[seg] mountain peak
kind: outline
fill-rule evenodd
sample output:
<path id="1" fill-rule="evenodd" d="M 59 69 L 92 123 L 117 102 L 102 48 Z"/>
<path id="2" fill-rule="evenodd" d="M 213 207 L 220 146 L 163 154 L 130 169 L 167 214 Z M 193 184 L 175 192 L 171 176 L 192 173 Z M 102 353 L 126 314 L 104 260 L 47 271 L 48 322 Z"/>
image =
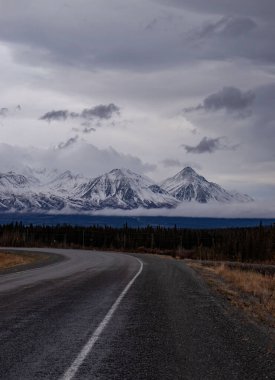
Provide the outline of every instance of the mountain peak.
<path id="1" fill-rule="evenodd" d="M 197 173 L 192 167 L 188 166 L 187 166 L 175 175 L 172 177 L 173 181 L 175 180 L 179 182 L 180 182 L 184 181 L 185 183 L 198 182 L 198 181 L 207 182 L 207 180 L 202 176 Z"/>
<path id="2" fill-rule="evenodd" d="M 198 176 L 198 174 L 192 167 L 188 166 L 186 167 L 179 172 L 178 174 L 181 174 L 183 176 Z"/>
<path id="3" fill-rule="evenodd" d="M 124 168 L 116 168 L 112 170 L 108 173 L 111 174 L 122 176 L 127 176 L 135 174 L 135 173 L 128 169 Z"/>
<path id="4" fill-rule="evenodd" d="M 181 201 L 190 201 L 194 200 L 200 203 L 206 203 L 210 201 L 227 202 L 232 202 L 236 201 L 245 202 L 252 200 L 247 196 L 242 194 L 229 192 L 218 185 L 214 183 L 208 181 L 202 176 L 197 173 L 192 168 L 188 166 L 178 173 L 172 177 L 167 179 L 161 184 L 162 188 L 172 195 L 177 199 Z"/>
<path id="5" fill-rule="evenodd" d="M 187 172 L 196 173 L 194 169 L 192 167 L 189 166 L 185 167 L 183 170 L 182 168 L 182 172 Z"/>
<path id="6" fill-rule="evenodd" d="M 89 203 L 90 201 L 94 209 L 110 208 L 131 209 L 142 207 L 145 208 L 159 208 L 164 207 L 169 208 L 174 207 L 179 203 L 176 199 L 162 189 L 150 179 L 134 172 L 128 169 L 114 169 L 109 172 L 90 181 L 85 185 L 83 187 L 80 197 Z"/>

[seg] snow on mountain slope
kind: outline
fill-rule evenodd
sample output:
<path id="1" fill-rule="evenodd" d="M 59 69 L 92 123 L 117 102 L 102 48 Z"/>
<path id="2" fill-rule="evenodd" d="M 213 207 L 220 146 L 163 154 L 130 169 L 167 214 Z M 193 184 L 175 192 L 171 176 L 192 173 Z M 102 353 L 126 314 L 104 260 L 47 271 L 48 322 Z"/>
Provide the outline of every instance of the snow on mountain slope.
<path id="1" fill-rule="evenodd" d="M 155 208 L 172 208 L 183 202 L 193 200 L 203 204 L 212 201 L 229 203 L 234 202 L 248 202 L 253 200 L 249 196 L 235 192 L 228 192 L 215 183 L 208 182 L 204 177 L 200 176 L 191 168 L 187 167 L 177 174 L 158 185 L 148 178 L 135 173 L 127 169 L 115 169 L 103 175 L 93 179 L 73 174 L 69 171 L 61 173 L 56 170 L 34 169 L 27 168 L 22 175 L 14 172 L 0 173 L 0 211 L 38 212 L 58 212 L 62 211 L 71 212 L 79 212 L 106 209 L 105 208 L 129 210 L 140 208 L 150 209 Z"/>
<path id="2" fill-rule="evenodd" d="M 61 187 L 62 183 L 60 176 L 57 171 L 49 171 L 45 169 L 37 170 L 26 168 L 23 175 L 14 172 L 0 173 L 0 211 L 33 211 L 37 212 L 54 210 L 59 211 L 67 205 L 66 199 L 62 195 L 62 191 Z M 64 189 L 70 189 L 68 178 L 62 178 L 64 179 L 63 183 Z"/>
<path id="3" fill-rule="evenodd" d="M 220 186 L 214 183 L 207 181 L 204 177 L 199 175 L 190 167 L 186 167 L 181 171 L 174 176 L 165 180 L 161 183 L 161 187 L 176 198 L 181 201 L 190 201 L 194 200 L 200 203 L 206 203 L 210 201 L 227 202 L 225 203 L 236 202 L 249 202 L 254 200 L 246 194 L 242 194 L 235 192 L 230 192 L 224 189 Z"/>
<path id="4" fill-rule="evenodd" d="M 81 198 L 91 202 L 95 208 L 112 208 L 131 209 L 140 207 L 149 208 L 155 208 L 166 207 L 168 208 L 175 207 L 178 202 L 175 198 L 162 189 L 148 178 L 135 173 L 127 169 L 115 169 L 105 174 L 90 181 L 81 187 L 81 191 L 77 195 Z"/>
<path id="5" fill-rule="evenodd" d="M 44 187 L 49 189 L 51 193 L 61 194 L 71 196 L 79 192 L 79 186 L 80 188 L 83 184 L 87 183 L 88 179 L 80 175 L 75 175 L 70 172 L 70 171 L 66 171 L 62 173 L 53 178 L 51 181 L 44 184 Z"/>
<path id="6" fill-rule="evenodd" d="M 0 173 L 0 191 L 2 192 L 9 193 L 13 191 L 21 191 L 24 189 L 28 189 L 32 186 L 34 185 L 35 181 L 34 179 L 26 177 L 26 176 L 19 174 L 14 173 L 16 172 L 10 172 L 6 173 Z"/>

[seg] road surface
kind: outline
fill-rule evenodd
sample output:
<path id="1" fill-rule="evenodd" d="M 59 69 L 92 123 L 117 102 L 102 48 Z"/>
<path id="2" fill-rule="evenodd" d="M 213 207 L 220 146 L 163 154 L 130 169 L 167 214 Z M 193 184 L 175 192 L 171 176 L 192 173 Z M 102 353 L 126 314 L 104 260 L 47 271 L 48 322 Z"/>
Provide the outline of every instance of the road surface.
<path id="1" fill-rule="evenodd" d="M 6 380 L 73 379 L 138 379 L 142 380 L 181 379 L 231 379 L 275 379 L 275 368 L 271 342 L 266 331 L 256 326 L 231 308 L 220 298 L 212 294 L 208 287 L 198 275 L 183 262 L 149 255 L 131 255 L 103 252 L 68 250 L 47 250 L 47 252 L 61 253 L 67 259 L 48 266 L 0 276 L 0 379 Z"/>

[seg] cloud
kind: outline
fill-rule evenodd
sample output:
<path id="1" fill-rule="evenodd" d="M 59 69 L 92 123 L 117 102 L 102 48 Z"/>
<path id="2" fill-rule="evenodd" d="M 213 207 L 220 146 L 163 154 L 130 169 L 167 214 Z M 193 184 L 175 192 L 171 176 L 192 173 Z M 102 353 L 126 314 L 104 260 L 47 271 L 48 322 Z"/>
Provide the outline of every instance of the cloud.
<path id="1" fill-rule="evenodd" d="M 101 210 L 91 213 L 94 215 L 101 215 L 134 216 L 150 216 L 183 217 L 208 217 L 215 218 L 219 217 L 228 218 L 258 218 L 262 219 L 267 218 L 275 218 L 275 202 L 253 201 L 255 202 L 243 203 L 232 203 L 228 204 L 222 203 L 212 202 L 204 204 L 200 204 L 196 202 L 184 202 L 180 204 L 175 208 L 169 209 L 156 209 L 146 210 L 141 208 L 127 211 L 110 209 Z"/>
<path id="2" fill-rule="evenodd" d="M 157 18 L 152 19 L 145 27 L 144 30 L 149 31 L 153 30 L 156 26 L 158 22 Z"/>
<path id="3" fill-rule="evenodd" d="M 222 17 L 217 21 L 212 23 L 208 23 L 202 27 L 190 34 L 190 39 L 194 41 L 219 36 L 234 38 L 240 36 L 249 32 L 257 27 L 257 23 L 252 19 L 248 17 Z"/>
<path id="4" fill-rule="evenodd" d="M 69 115 L 69 111 L 65 110 L 60 110 L 56 111 L 55 110 L 48 112 L 44 114 L 44 115 L 40 117 L 40 120 L 44 120 L 49 122 L 54 121 L 63 121 L 68 119 Z"/>
<path id="5" fill-rule="evenodd" d="M 211 202 L 202 207 L 194 202 L 190 202 L 190 204 L 182 204 L 175 210 L 175 214 L 181 216 L 179 215 L 198 217 L 211 217 L 240 218 L 275 218 L 275 202 L 266 202 L 257 200 L 253 202 L 243 203 L 234 203 L 228 204 Z"/>
<path id="6" fill-rule="evenodd" d="M 110 119 L 114 114 L 118 115 L 120 111 L 119 107 L 112 103 L 108 104 L 110 105 L 98 105 L 94 107 L 89 109 L 85 109 L 82 111 L 80 116 L 85 119 L 89 119 L 88 120 L 96 118 L 103 119 Z"/>
<path id="7" fill-rule="evenodd" d="M 154 164 L 144 162 L 139 158 L 133 155 L 121 153 L 111 147 L 103 149 L 98 148 L 94 145 L 78 139 L 77 141 L 68 144 L 66 148 L 57 149 L 53 148 L 42 149 L 34 147 L 22 147 L 6 144 L 0 144 L 0 171 L 5 172 L 12 170 L 19 172 L 23 170 L 27 167 L 38 169 L 40 168 L 57 169 L 62 171 L 69 170 L 76 173 L 83 174 L 90 177 L 95 177 L 116 168 L 128 168 L 140 174 L 144 174 L 157 170 Z"/>
<path id="8" fill-rule="evenodd" d="M 179 167 L 177 168 L 191 167 L 198 170 L 201 170 L 201 166 L 195 162 L 185 161 L 181 161 L 177 159 L 165 158 L 167 159 L 162 160 L 161 163 L 164 167 L 168 168 Z"/>
<path id="9" fill-rule="evenodd" d="M 216 111 L 221 109 L 225 109 L 228 111 L 237 111 L 242 110 L 252 105 L 255 97 L 255 94 L 251 91 L 242 92 L 240 89 L 233 87 L 224 87 L 222 90 L 209 96 L 204 100 L 203 105 L 204 109 L 209 110 Z"/>
<path id="10" fill-rule="evenodd" d="M 45 2 L 34 0 L 14 0 L 15 6 L 6 1 L 2 2 L 2 11 L 0 15 L 0 39 L 15 45 L 15 60 L 27 62 L 32 65 L 45 66 L 77 67 L 81 70 L 84 68 L 90 71 L 115 68 L 119 70 L 148 71 L 182 65 L 198 58 L 216 60 L 232 59 L 232 57 L 241 57 L 268 62 L 274 62 L 273 44 L 274 38 L 274 5 L 271 0 L 260 0 L 224 1 L 219 0 L 197 1 L 189 0 L 169 1 L 162 0 L 131 2 L 120 0 L 119 8 L 113 1 L 106 1 L 104 6 L 102 2 L 83 0 L 80 8 L 78 2 L 71 2 L 67 7 L 62 0 L 49 0 Z M 209 43 L 199 50 L 189 45 L 183 44 L 191 29 L 207 34 L 221 37 L 221 41 L 216 45 Z M 230 46 L 224 41 L 235 36 L 242 36 L 240 41 L 235 40 Z M 252 44 L 251 39 L 250 32 L 254 33 Z M 76 22 L 77 28 L 71 27 Z M 255 19 L 259 25 L 256 27 Z"/>
<path id="11" fill-rule="evenodd" d="M 201 154 L 204 153 L 212 153 L 218 150 L 228 150 L 226 149 L 232 150 L 236 149 L 237 145 L 232 146 L 222 143 L 223 137 L 213 138 L 203 137 L 203 139 L 196 146 L 192 146 L 183 144 L 180 146 L 184 147 L 187 153 Z"/>
<path id="12" fill-rule="evenodd" d="M 257 28 L 257 23 L 252 19 L 248 17 L 234 17 L 236 18 L 230 17 L 232 18 L 227 18 L 224 26 L 221 32 L 223 35 L 231 37 L 237 37 L 247 33 L 256 28 Z"/>
<path id="13" fill-rule="evenodd" d="M 2 117 L 6 117 L 8 113 L 8 108 L 1 108 L 0 111 L 0 116 Z"/>
<path id="14" fill-rule="evenodd" d="M 92 132 L 96 131 L 96 128 L 93 127 L 91 122 L 89 121 L 85 121 L 81 123 L 81 126 L 85 128 L 82 131 L 83 133 L 88 134 Z M 98 122 L 96 124 L 97 127 L 100 127 L 102 123 Z"/>
<path id="15" fill-rule="evenodd" d="M 180 161 L 176 159 L 170 159 L 168 158 L 161 161 L 161 163 L 162 163 L 164 167 L 181 167 L 182 165 Z"/>
<path id="16" fill-rule="evenodd" d="M 171 6 L 180 9 L 190 10 L 194 12 L 200 13 L 215 14 L 236 14 L 244 16 L 244 17 L 248 15 L 262 19 L 267 19 L 274 20 L 275 14 L 275 6 L 273 0 L 241 0 L 243 1 L 235 0 L 226 1 L 218 0 L 161 0 L 161 2 L 168 6 Z"/>
<path id="17" fill-rule="evenodd" d="M 96 131 L 97 130 L 93 127 L 85 127 L 82 132 L 86 134 L 88 134 L 88 133 Z"/>
<path id="18" fill-rule="evenodd" d="M 58 144 L 57 149 L 65 149 L 74 144 L 78 141 L 79 136 L 77 134 L 75 137 L 69 138 L 66 142 L 62 142 Z"/>
<path id="19" fill-rule="evenodd" d="M 40 120 L 44 120 L 49 122 L 54 121 L 64 121 L 70 118 L 75 119 L 79 118 L 84 120 L 103 119 L 107 120 L 111 118 L 115 115 L 120 115 L 120 108 L 116 105 L 112 103 L 106 105 L 101 104 L 94 107 L 87 109 L 83 109 L 80 113 L 72 112 L 67 110 L 63 110 L 51 111 L 46 113 L 40 117 Z"/>
<path id="20" fill-rule="evenodd" d="M 214 111 L 225 110 L 228 112 L 237 112 L 239 115 L 246 116 L 249 114 L 242 111 L 247 111 L 248 108 L 252 106 L 255 98 L 255 94 L 251 91 L 241 91 L 240 89 L 233 87 L 224 87 L 223 89 L 215 93 L 211 94 L 204 99 L 203 103 L 196 106 L 195 107 L 185 108 L 183 112 L 191 112 L 200 110 L 211 111 L 216 112 Z"/>

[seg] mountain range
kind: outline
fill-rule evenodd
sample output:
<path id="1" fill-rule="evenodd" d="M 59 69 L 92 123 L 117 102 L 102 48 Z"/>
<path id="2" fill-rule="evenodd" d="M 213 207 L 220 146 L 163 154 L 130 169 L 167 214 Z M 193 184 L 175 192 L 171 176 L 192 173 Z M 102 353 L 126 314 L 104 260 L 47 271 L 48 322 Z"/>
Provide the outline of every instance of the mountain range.
<path id="1" fill-rule="evenodd" d="M 89 178 L 66 171 L 61 173 L 56 170 L 42 169 L 38 170 L 27 168 L 21 173 L 12 172 L 0 173 L 0 212 L 47 212 L 60 213 L 92 211 L 106 209 L 113 209 L 130 210 L 140 208 L 148 209 L 157 208 L 174 208 L 183 202 L 188 202 L 192 201 L 200 203 L 216 202 L 220 203 L 247 202 L 253 202 L 252 198 L 245 194 L 227 191 L 217 184 L 208 181 L 197 173 L 190 167 L 186 167 L 174 176 L 158 184 L 149 178 L 135 173 L 127 169 L 115 169 L 96 178 Z"/>

